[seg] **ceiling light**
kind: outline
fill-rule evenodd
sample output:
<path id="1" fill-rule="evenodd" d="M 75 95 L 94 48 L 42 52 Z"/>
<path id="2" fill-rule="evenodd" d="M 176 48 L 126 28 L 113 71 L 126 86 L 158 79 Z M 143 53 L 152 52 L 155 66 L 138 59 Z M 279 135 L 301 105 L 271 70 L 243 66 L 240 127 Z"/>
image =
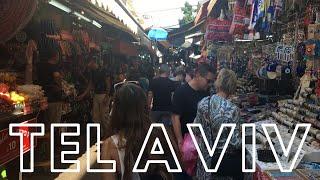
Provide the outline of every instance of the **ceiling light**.
<path id="1" fill-rule="evenodd" d="M 77 12 L 73 12 L 73 14 L 77 16 L 77 17 L 82 19 L 88 22 L 90 22 L 92 21 L 88 18 Z"/>
<path id="2" fill-rule="evenodd" d="M 55 0 L 49 0 L 51 1 L 47 2 L 53 6 L 55 6 L 55 7 L 68 13 L 70 13 L 72 10 L 68 7 Z"/>
<path id="3" fill-rule="evenodd" d="M 237 39 L 234 41 L 239 42 L 250 42 L 254 40 L 242 39 Z"/>
<path id="4" fill-rule="evenodd" d="M 102 28 L 102 25 L 97 22 L 98 21 L 93 20 L 92 23 L 94 25 L 99 28 Z"/>

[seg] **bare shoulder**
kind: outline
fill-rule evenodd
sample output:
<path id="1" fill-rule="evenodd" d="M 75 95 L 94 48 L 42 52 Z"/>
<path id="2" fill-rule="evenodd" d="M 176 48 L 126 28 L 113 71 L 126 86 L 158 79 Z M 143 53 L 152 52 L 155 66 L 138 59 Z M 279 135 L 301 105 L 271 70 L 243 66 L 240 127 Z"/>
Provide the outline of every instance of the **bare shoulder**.
<path id="1" fill-rule="evenodd" d="M 107 139 L 103 141 L 102 150 L 102 154 L 104 160 L 104 158 L 111 159 L 109 158 L 114 158 L 114 156 L 117 152 L 117 149 L 115 144 L 114 143 L 114 142 L 110 136 L 108 139 L 107 137 Z"/>

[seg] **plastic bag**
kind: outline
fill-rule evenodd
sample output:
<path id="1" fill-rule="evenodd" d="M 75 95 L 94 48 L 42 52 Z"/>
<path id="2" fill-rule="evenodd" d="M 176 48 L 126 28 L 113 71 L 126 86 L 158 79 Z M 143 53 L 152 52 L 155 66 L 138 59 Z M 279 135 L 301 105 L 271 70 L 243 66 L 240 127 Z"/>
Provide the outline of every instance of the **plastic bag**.
<path id="1" fill-rule="evenodd" d="M 182 146 L 182 158 L 185 168 L 186 173 L 191 176 L 195 175 L 197 159 L 198 159 L 198 154 L 195 146 L 193 142 L 192 138 L 190 134 L 186 134 L 184 137 L 183 143 Z"/>

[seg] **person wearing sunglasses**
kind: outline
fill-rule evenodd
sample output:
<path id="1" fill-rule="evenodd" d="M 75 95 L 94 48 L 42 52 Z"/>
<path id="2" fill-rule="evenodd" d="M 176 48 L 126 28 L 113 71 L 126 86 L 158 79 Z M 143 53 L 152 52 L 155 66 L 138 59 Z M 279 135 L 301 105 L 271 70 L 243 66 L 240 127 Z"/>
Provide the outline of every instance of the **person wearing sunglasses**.
<path id="1" fill-rule="evenodd" d="M 200 64 L 196 70 L 194 78 L 186 84 L 179 87 L 176 90 L 173 97 L 173 111 L 172 122 L 174 131 L 180 151 L 182 150 L 182 145 L 184 136 L 189 132 L 186 125 L 188 123 L 193 123 L 195 116 L 196 118 L 197 108 L 198 103 L 205 97 L 209 95 L 208 90 L 210 84 L 214 79 L 214 69 L 207 64 Z M 183 173 L 181 179 L 190 179 L 192 178 Z"/>

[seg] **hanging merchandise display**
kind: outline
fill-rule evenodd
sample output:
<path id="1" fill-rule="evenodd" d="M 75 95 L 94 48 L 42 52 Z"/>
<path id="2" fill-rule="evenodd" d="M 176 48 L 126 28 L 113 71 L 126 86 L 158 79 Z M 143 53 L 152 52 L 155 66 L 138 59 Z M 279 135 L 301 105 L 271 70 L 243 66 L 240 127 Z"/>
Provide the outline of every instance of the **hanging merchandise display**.
<path id="1" fill-rule="evenodd" d="M 229 41 L 231 40 L 231 36 L 229 32 L 230 31 L 231 21 L 224 19 L 214 18 L 210 18 L 207 20 L 207 24 L 205 38 L 207 42 L 214 41 Z"/>
<path id="2" fill-rule="evenodd" d="M 245 20 L 247 11 L 246 9 L 246 5 L 244 0 L 237 0 L 234 9 L 234 13 L 232 23 L 230 29 L 230 34 L 237 35 L 239 39 L 243 38 L 244 33 L 245 29 Z"/>

